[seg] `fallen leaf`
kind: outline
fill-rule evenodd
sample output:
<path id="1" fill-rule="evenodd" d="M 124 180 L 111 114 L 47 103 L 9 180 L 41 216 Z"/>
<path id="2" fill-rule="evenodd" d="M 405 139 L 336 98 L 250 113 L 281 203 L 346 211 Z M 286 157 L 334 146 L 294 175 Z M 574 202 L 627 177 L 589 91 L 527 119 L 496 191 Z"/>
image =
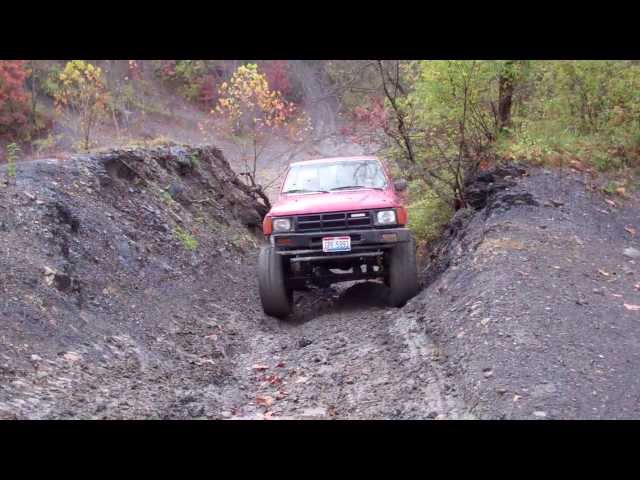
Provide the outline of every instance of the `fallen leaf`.
<path id="1" fill-rule="evenodd" d="M 253 365 L 252 369 L 259 371 L 263 371 L 269 368 L 267 365 L 261 364 L 257 364 Z"/>
<path id="2" fill-rule="evenodd" d="M 584 172 L 589 170 L 579 161 L 575 160 L 571 160 L 570 163 L 570 167 L 575 170 Z"/>
<path id="3" fill-rule="evenodd" d="M 268 396 L 257 396 L 256 399 L 256 404 L 262 406 L 267 406 L 267 407 L 273 404 L 274 399 L 272 397 Z"/>
<path id="4" fill-rule="evenodd" d="M 615 190 L 620 196 L 625 197 L 626 195 L 626 191 L 625 187 L 619 187 Z"/>
<path id="5" fill-rule="evenodd" d="M 635 285 L 634 284 L 634 288 L 638 290 L 640 290 L 640 283 L 639 283 Z"/>
<path id="6" fill-rule="evenodd" d="M 45 281 L 48 286 L 52 285 L 55 278 L 56 272 L 55 270 L 46 266 L 45 265 L 44 270 Z"/>
<path id="7" fill-rule="evenodd" d="M 604 276 L 607 277 L 611 275 L 607 272 L 603 270 L 598 270 L 598 274 L 599 273 Z"/>
<path id="8" fill-rule="evenodd" d="M 624 307 L 628 310 L 633 311 L 640 311 L 640 305 L 637 305 L 624 303 Z"/>
<path id="9" fill-rule="evenodd" d="M 82 358 L 81 357 L 78 353 L 72 352 L 66 352 L 63 356 L 64 359 L 72 363 L 80 360 Z"/>
<path id="10" fill-rule="evenodd" d="M 613 207 L 617 207 L 617 204 L 613 201 L 609 199 L 605 199 L 605 202 L 611 206 Z"/>
<path id="11" fill-rule="evenodd" d="M 631 236 L 635 236 L 636 234 L 636 229 L 630 226 L 626 226 L 625 229 Z"/>

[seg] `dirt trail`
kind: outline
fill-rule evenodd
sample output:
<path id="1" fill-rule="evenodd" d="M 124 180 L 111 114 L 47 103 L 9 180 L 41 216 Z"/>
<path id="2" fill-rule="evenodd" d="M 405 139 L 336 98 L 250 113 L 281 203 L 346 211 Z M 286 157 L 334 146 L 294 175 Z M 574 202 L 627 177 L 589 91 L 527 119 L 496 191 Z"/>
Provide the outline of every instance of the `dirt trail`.
<path id="1" fill-rule="evenodd" d="M 230 404 L 224 415 L 233 418 L 383 419 L 470 418 L 453 385 L 440 371 L 433 344 L 417 325 L 398 314 L 398 309 L 386 308 L 387 289 L 381 283 L 363 282 L 333 290 L 297 296 L 298 314 L 286 322 L 264 317 L 246 351 L 237 361 L 243 405 Z"/>
<path id="2" fill-rule="evenodd" d="M 400 310 L 386 307 L 386 287 L 372 282 L 346 285 L 337 290 L 314 290 L 296 295 L 296 315 L 286 322 L 265 316 L 259 304 L 256 271 L 260 207 L 218 150 L 173 146 L 147 150 L 125 150 L 64 160 L 19 163 L 15 180 L 0 189 L 0 419 L 107 418 L 225 419 L 624 418 L 638 418 L 640 322 L 640 270 L 640 198 L 605 198 L 589 177 L 576 173 L 516 169 L 488 172 L 467 187 L 467 197 L 474 208 L 456 213 L 423 276 L 426 288 Z"/>
<path id="3" fill-rule="evenodd" d="M 15 182 L 0 189 L 0 418 L 60 419 L 69 418 L 203 418 L 459 418 L 467 416 L 454 385 L 439 371 L 436 351 L 418 326 L 395 309 L 385 307 L 386 287 L 375 283 L 355 284 L 337 291 L 313 291 L 297 295 L 297 314 L 287 323 L 265 316 L 259 303 L 256 275 L 258 238 L 250 234 L 259 222 L 259 208 L 216 149 L 190 149 L 178 146 L 146 150 L 126 150 L 59 161 L 42 161 L 19 163 Z M 178 232 L 189 232 L 198 242 L 197 249 L 189 250 Z"/>

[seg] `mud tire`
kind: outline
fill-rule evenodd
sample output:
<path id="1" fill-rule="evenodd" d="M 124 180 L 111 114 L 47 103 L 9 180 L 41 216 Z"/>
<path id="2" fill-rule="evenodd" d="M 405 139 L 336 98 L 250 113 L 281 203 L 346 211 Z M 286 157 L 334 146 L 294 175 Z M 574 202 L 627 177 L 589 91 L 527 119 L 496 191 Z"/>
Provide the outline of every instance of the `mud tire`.
<path id="1" fill-rule="evenodd" d="M 284 262 L 283 258 L 275 252 L 275 248 L 269 245 L 261 247 L 258 264 L 259 270 L 258 274 L 259 286 L 259 292 L 263 309 L 266 314 L 272 316 L 282 319 L 286 317 L 292 312 L 293 300 L 293 290 L 287 286 Z"/>
<path id="2" fill-rule="evenodd" d="M 406 302 L 417 294 L 419 290 L 416 259 L 416 246 L 415 241 L 412 237 L 408 242 L 399 243 L 390 250 L 389 257 L 389 268 L 388 285 L 390 289 L 389 300 L 390 305 L 394 307 L 400 307 L 404 306 Z"/>

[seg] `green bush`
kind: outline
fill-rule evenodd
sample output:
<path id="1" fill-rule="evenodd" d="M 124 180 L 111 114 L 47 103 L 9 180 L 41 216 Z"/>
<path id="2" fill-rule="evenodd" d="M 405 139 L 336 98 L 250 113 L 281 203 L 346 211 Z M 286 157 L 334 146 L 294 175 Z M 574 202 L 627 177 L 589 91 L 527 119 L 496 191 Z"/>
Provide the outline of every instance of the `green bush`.
<path id="1" fill-rule="evenodd" d="M 62 68 L 59 64 L 54 64 L 49 68 L 45 71 L 43 75 L 38 76 L 38 90 L 44 93 L 51 98 L 55 98 L 56 94 L 58 93 L 61 86 L 59 77 L 62 72 Z"/>
<path id="2" fill-rule="evenodd" d="M 419 185 L 414 181 L 409 189 L 413 190 L 412 197 L 407 206 L 408 212 L 408 226 L 412 231 L 418 243 L 428 243 L 436 239 L 440 234 L 444 225 L 448 222 L 454 212 L 452 206 L 452 199 L 444 198 L 429 190 L 419 189 Z"/>
<path id="3" fill-rule="evenodd" d="M 178 226 L 174 229 L 174 233 L 180 241 L 185 249 L 190 250 L 194 250 L 198 247 L 198 243 L 197 239 L 187 232 Z"/>

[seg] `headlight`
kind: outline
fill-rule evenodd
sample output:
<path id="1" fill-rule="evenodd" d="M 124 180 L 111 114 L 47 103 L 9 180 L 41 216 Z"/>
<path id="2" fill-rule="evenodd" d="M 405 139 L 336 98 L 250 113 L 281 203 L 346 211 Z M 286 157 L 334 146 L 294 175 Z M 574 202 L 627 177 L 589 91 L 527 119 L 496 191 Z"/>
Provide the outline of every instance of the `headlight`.
<path id="1" fill-rule="evenodd" d="M 385 210 L 383 211 L 378 211 L 376 214 L 376 223 L 379 225 L 387 225 L 396 224 L 396 214 L 394 210 Z"/>
<path id="2" fill-rule="evenodd" d="M 273 219 L 273 231 L 276 232 L 287 232 L 291 230 L 291 220 L 287 218 L 275 218 L 277 219 Z"/>

